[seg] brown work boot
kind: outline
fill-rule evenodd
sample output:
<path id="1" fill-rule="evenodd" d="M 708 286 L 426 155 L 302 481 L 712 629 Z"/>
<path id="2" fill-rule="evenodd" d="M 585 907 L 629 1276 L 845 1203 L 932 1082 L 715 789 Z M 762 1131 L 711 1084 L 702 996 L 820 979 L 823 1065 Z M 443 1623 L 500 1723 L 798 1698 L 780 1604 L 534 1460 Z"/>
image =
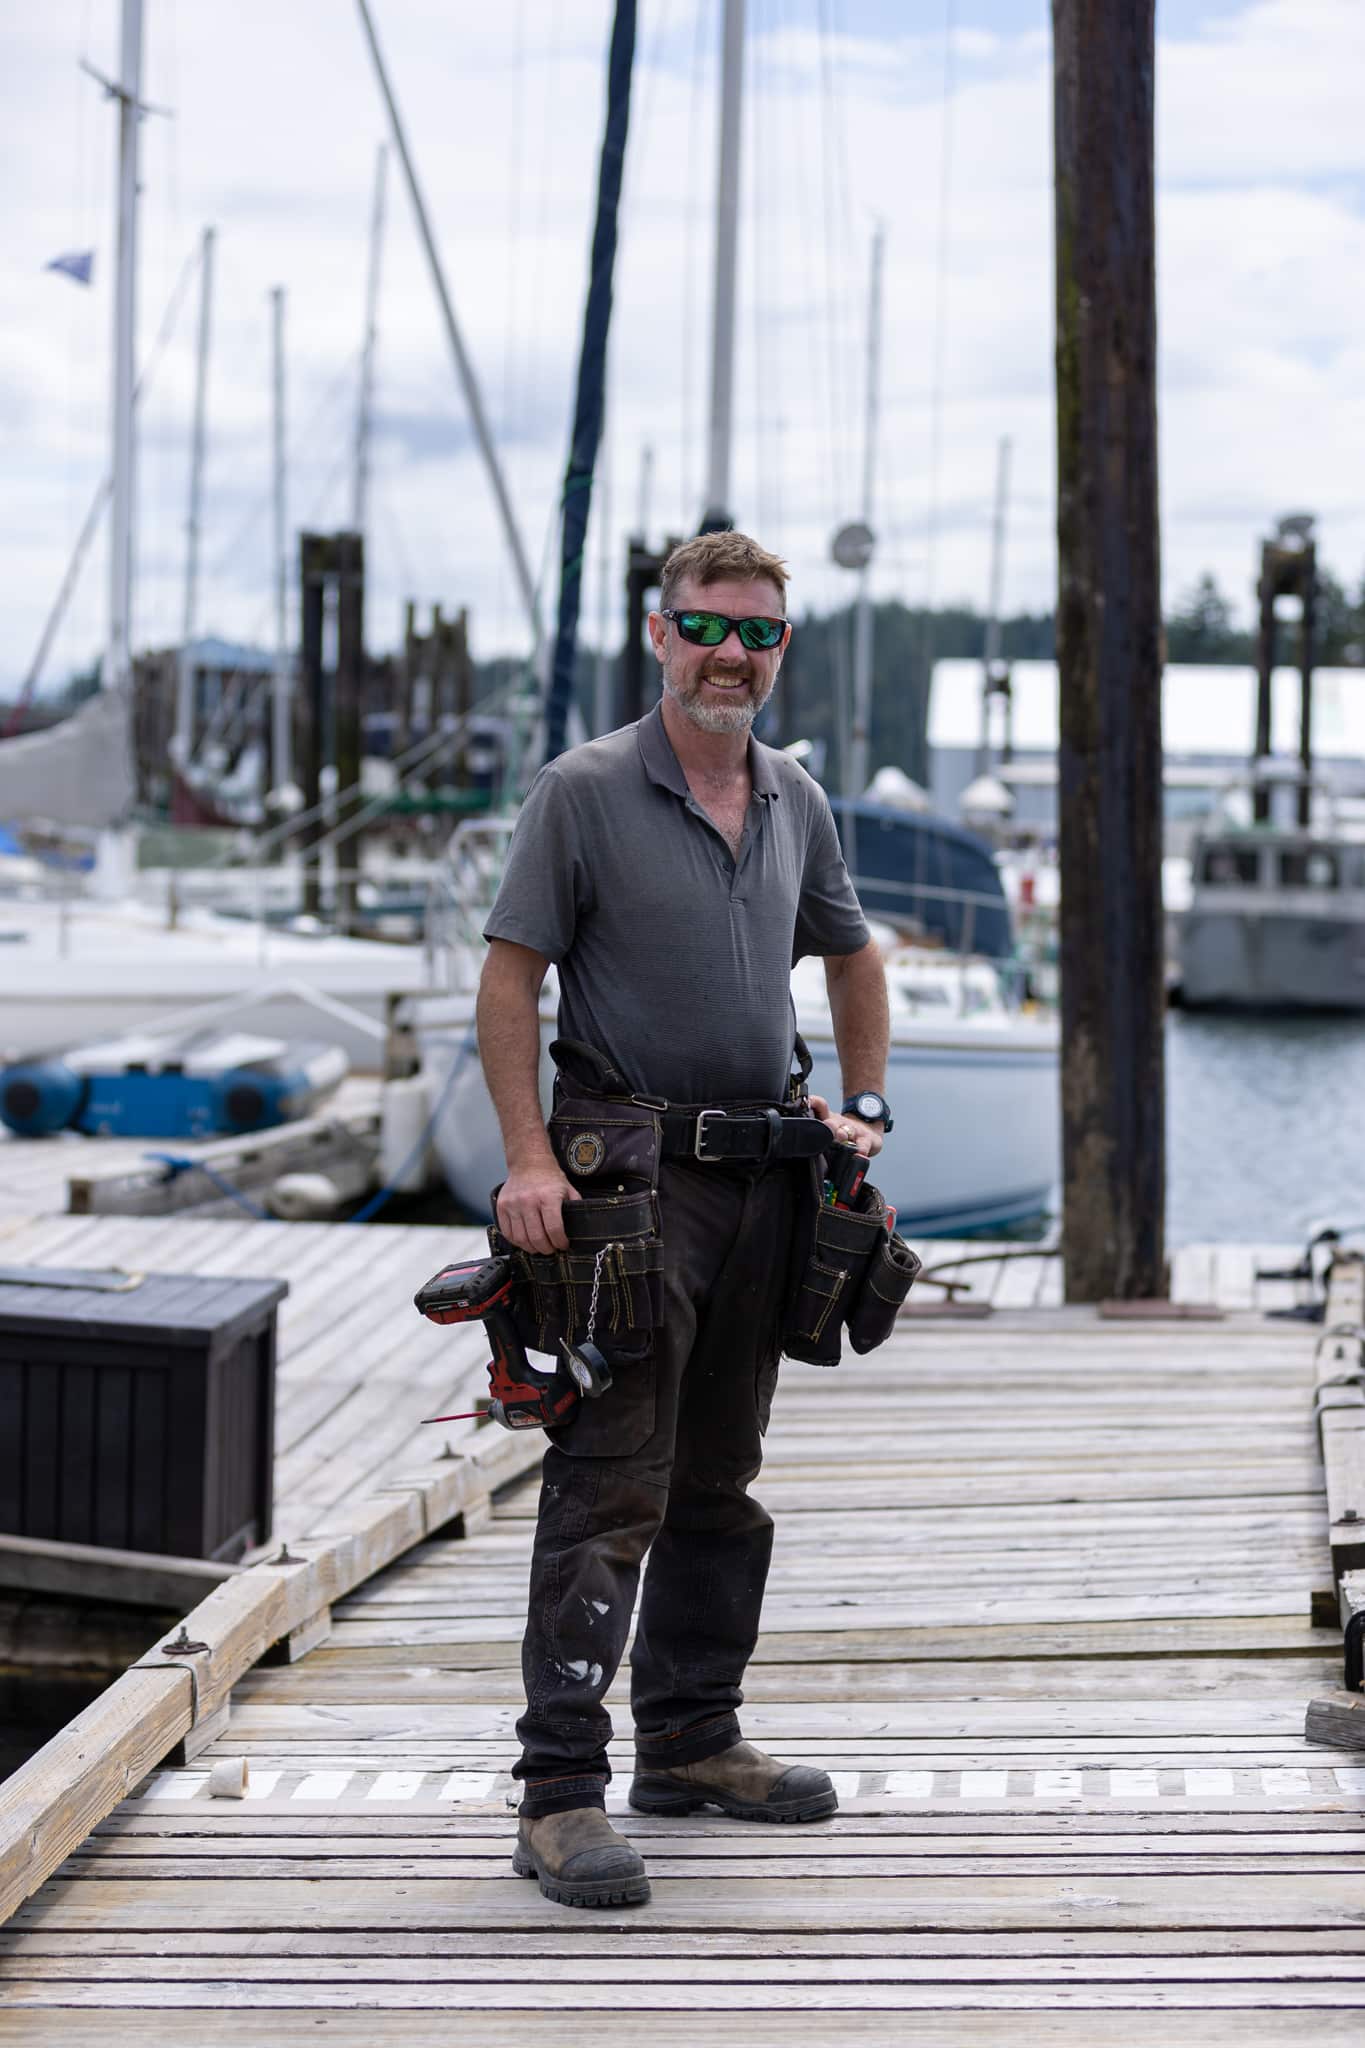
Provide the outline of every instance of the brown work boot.
<path id="1" fill-rule="evenodd" d="M 682 1815 L 711 1803 L 736 1818 L 773 1822 L 804 1822 L 828 1817 L 837 1810 L 838 1799 L 828 1774 L 814 1767 L 785 1765 L 742 1739 L 726 1750 L 697 1762 L 665 1768 L 638 1763 L 628 1798 L 632 1808 L 648 1814 Z"/>
<path id="2" fill-rule="evenodd" d="M 515 1874 L 538 1879 L 541 1893 L 554 1902 L 575 1907 L 604 1907 L 643 1903 L 650 1898 L 650 1885 L 642 1859 L 630 1843 L 614 1830 L 600 1807 L 589 1805 L 520 1820 L 513 1864 Z"/>

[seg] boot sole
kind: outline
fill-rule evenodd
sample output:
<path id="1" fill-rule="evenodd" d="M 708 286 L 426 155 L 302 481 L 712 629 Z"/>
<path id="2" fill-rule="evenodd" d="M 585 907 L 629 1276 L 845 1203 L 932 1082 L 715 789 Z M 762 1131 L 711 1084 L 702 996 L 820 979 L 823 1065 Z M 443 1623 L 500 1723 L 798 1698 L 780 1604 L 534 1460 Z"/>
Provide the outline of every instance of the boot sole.
<path id="1" fill-rule="evenodd" d="M 555 1903 L 572 1907 L 599 1908 L 647 1903 L 651 1895 L 649 1877 L 644 1874 L 631 1878 L 604 1879 L 575 1885 L 545 1874 L 533 1858 L 518 1848 L 513 1854 L 512 1865 L 514 1873 L 522 1877 L 536 1880 L 543 1896 Z"/>
<path id="2" fill-rule="evenodd" d="M 635 1811 L 658 1816 L 679 1816 L 693 1813 L 708 1805 L 715 1806 L 732 1818 L 779 1824 L 798 1824 L 831 1817 L 838 1809 L 838 1798 L 833 1788 L 802 1801 L 777 1807 L 745 1801 L 718 1791 L 697 1795 L 681 1791 L 673 1784 L 655 1779 L 637 1778 L 632 1782 L 627 1801 Z"/>

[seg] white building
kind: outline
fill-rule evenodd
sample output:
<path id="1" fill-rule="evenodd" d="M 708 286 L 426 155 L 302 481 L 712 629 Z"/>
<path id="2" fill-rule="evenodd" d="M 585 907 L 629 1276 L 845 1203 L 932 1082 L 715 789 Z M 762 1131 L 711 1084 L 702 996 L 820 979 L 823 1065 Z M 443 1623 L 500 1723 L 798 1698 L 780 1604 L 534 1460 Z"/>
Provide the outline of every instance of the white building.
<path id="1" fill-rule="evenodd" d="M 1166 769 L 1166 807 L 1173 852 L 1228 785 L 1245 777 L 1255 739 L 1256 675 L 1250 666 L 1172 664 L 1164 670 L 1163 735 Z M 1002 707 L 998 698 L 992 702 L 989 771 L 1015 792 L 1015 823 L 1048 834 L 1056 823 L 1055 761 L 1058 733 L 1058 673 L 1054 662 L 1019 661 L 1011 669 L 1012 759 L 1001 765 Z M 973 659 L 944 659 L 934 665 L 928 715 L 930 785 L 934 809 L 956 819 L 962 793 L 981 770 L 982 663 Z M 1325 782 L 1343 791 L 1365 791 L 1365 669 L 1326 668 L 1315 671 L 1313 686 L 1313 741 L 1316 770 Z M 1272 753 L 1287 763 L 1297 760 L 1299 740 L 1299 675 L 1293 668 L 1275 670 L 1272 703 Z"/>

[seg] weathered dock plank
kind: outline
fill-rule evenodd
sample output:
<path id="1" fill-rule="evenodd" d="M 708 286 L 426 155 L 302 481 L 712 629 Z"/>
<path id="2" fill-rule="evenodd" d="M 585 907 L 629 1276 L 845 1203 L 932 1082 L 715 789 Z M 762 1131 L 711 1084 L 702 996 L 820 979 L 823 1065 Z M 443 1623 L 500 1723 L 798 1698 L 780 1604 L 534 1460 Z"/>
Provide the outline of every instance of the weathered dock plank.
<path id="1" fill-rule="evenodd" d="M 744 1719 L 754 1739 L 835 1772 L 842 1812 L 811 1830 L 748 1830 L 721 1817 L 629 1822 L 652 1867 L 654 1901 L 637 1913 L 570 1914 L 510 1874 L 509 1764 L 519 1699 L 517 1652 L 535 1490 L 524 1485 L 467 1539 L 425 1538 L 374 1570 L 412 1495 L 379 1496 L 356 1522 L 350 1591 L 333 1590 L 328 1641 L 292 1666 L 242 1668 L 227 1734 L 188 1767 L 158 1770 L 112 1812 L 0 1932 L 0 2020 L 22 2021 L 24 2041 L 178 2042 L 191 2013 L 213 2012 L 213 2040 L 323 2040 L 445 2044 L 453 2018 L 478 2043 L 636 2039 L 643 2016 L 661 2043 L 729 2032 L 745 2042 L 935 2041 L 1097 2044 L 1357 2039 L 1365 1993 L 1365 1750 L 1316 1749 L 1303 1738 L 1305 1704 L 1340 1668 L 1340 1632 L 1311 1624 L 1309 1595 L 1331 1581 L 1326 1494 L 1312 1415 L 1314 1333 L 1240 1312 L 1219 1325 L 1135 1329 L 1066 1309 L 998 1306 L 988 1323 L 918 1322 L 879 1356 L 830 1376 L 785 1369 L 760 1494 L 778 1513 L 778 1549 Z M 365 1325 L 382 1401 L 308 1405 L 300 1479 L 360 1478 L 367 1432 L 404 1370 L 378 1307 Z M 208 1796 L 208 1766 L 244 1755 L 252 1781 L 242 1802 Z M 629 1720 L 619 1685 L 610 1808 L 623 1815 Z M 341 1342 L 333 1335 L 295 1387 L 324 1383 Z M 310 1251 L 313 1300 L 326 1303 L 327 1258 Z M 406 1284 L 405 1253 L 386 1253 L 384 1288 Z M 318 1536 L 354 1512 L 353 1499 L 318 1513 Z M 1041 1285 L 1011 1260 L 1008 1293 Z M 490 1457 L 516 1441 L 482 1432 Z M 1227 1263 L 1244 1293 L 1250 1261 Z"/>

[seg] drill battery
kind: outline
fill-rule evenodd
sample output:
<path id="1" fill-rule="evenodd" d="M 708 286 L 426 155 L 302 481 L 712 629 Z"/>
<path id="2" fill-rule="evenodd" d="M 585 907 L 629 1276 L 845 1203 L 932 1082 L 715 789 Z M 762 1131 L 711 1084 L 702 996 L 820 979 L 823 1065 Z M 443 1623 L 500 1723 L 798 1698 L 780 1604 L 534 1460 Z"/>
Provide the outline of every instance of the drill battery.
<path id="1" fill-rule="evenodd" d="M 568 1420 L 582 1397 L 597 1398 L 611 1386 L 611 1371 L 601 1351 L 591 1342 L 560 1343 L 560 1358 L 545 1370 L 533 1365 L 517 1331 L 510 1304 L 517 1275 L 512 1259 L 502 1254 L 444 1267 L 416 1292 L 415 1307 L 432 1322 L 444 1325 L 483 1322 L 493 1352 L 488 1367 L 490 1391 L 487 1413 L 499 1424 L 510 1429 L 553 1428 Z M 432 1422 L 471 1418 L 452 1415 L 429 1418 Z"/>

